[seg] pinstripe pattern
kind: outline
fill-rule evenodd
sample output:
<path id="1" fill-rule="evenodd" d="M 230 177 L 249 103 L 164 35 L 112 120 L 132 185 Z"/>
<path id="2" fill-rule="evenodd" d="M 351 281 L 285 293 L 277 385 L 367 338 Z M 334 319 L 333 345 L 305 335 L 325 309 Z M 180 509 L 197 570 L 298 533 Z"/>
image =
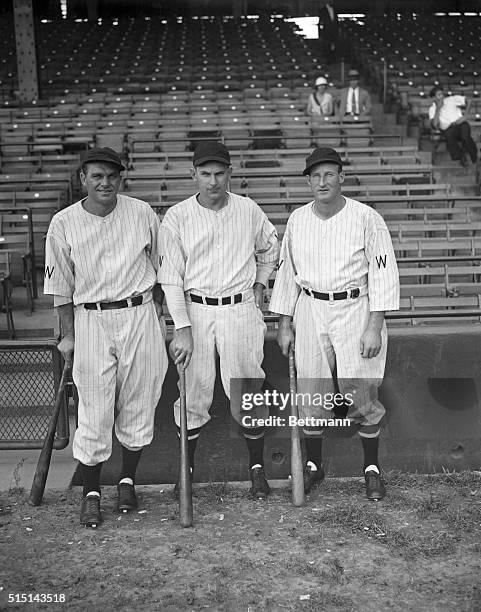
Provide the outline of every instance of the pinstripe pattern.
<path id="1" fill-rule="evenodd" d="M 346 197 L 346 204 L 340 212 L 327 220 L 322 220 L 312 212 L 313 202 L 291 212 L 282 245 L 279 267 L 271 299 L 270 310 L 280 314 L 293 315 L 300 286 L 324 292 L 337 292 L 367 285 L 371 311 L 397 310 L 399 306 L 399 286 L 397 266 L 389 232 L 382 217 L 368 206 Z M 376 258 L 386 256 L 386 267 L 377 264 Z"/>
<path id="2" fill-rule="evenodd" d="M 82 206 L 82 202 L 78 202 L 56 214 L 51 223 L 46 238 L 46 263 L 44 293 L 68 297 L 73 297 L 74 304 L 103 301 L 116 301 L 140 294 L 154 286 L 159 265 L 159 219 L 146 202 L 118 194 L 116 207 L 108 216 L 102 217 L 87 212 Z"/>
<path id="3" fill-rule="evenodd" d="M 399 276 L 389 232 L 382 217 L 368 206 L 345 197 L 345 206 L 335 215 L 326 220 L 320 219 L 313 211 L 313 202 L 294 211 L 289 218 L 282 246 L 279 266 L 269 308 L 274 312 L 294 317 L 296 362 L 299 393 L 325 393 L 335 391 L 332 378 L 335 366 L 340 393 L 354 393 L 354 404 L 346 415 L 362 426 L 360 435 L 378 435 L 378 424 L 385 412 L 377 397 L 377 388 L 383 380 L 387 347 L 387 334 L 385 322 L 381 333 L 382 346 L 378 356 L 364 359 L 360 353 L 360 339 L 365 330 L 372 311 L 398 310 L 399 306 Z M 355 288 L 361 288 L 361 298 L 328 302 L 307 296 L 300 287 L 326 293 L 345 291 Z M 299 407 L 301 415 L 328 419 L 330 413 L 318 406 Z"/>
<path id="4" fill-rule="evenodd" d="M 334 392 L 333 371 L 337 366 L 337 380 L 339 392 L 345 395 L 352 392 L 355 401 L 346 416 L 362 426 L 377 425 L 386 411 L 377 398 L 377 390 L 384 376 L 387 348 L 387 331 L 384 323 L 382 333 L 382 346 L 378 356 L 368 359 L 362 358 L 359 349 L 359 339 L 367 324 L 369 316 L 367 296 L 351 300 L 338 301 L 331 304 L 327 301 L 315 300 L 303 293 L 299 297 L 294 318 L 294 324 L 296 332 L 295 349 L 299 393 L 323 394 Z M 299 405 L 300 416 L 313 416 L 317 418 L 332 418 L 332 413 L 319 406 L 304 407 Z"/>
<path id="5" fill-rule="evenodd" d="M 215 382 L 215 357 L 217 352 L 220 359 L 220 369 L 223 386 L 227 396 L 231 399 L 230 380 L 234 378 L 256 379 L 253 387 L 244 391 L 253 393 L 259 391 L 265 375 L 260 365 L 263 359 L 263 348 L 266 326 L 263 320 L 262 312 L 256 307 L 253 294 L 241 304 L 222 306 L 209 306 L 190 302 L 187 307 L 191 323 L 194 342 L 194 350 L 190 364 L 186 371 L 187 417 L 189 430 L 201 427 L 210 420 L 209 410 L 212 402 Z M 176 423 L 180 424 L 180 401 L 176 400 L 174 414 Z M 231 405 L 231 410 L 234 417 L 240 422 L 240 405 Z"/>
<path id="6" fill-rule="evenodd" d="M 76 345 L 73 375 L 79 393 L 78 424 L 74 439 L 73 450 L 74 457 L 86 465 L 95 465 L 109 458 L 112 446 L 112 428 L 116 411 L 115 432 L 120 443 L 133 451 L 150 444 L 153 436 L 155 410 L 161 394 L 163 380 L 167 369 L 167 356 L 165 350 L 165 338 L 152 301 L 136 307 L 114 310 L 95 311 L 77 307 L 75 313 L 75 325 Z"/>
<path id="7" fill-rule="evenodd" d="M 260 379 L 256 392 L 264 379 L 262 367 L 265 328 L 262 312 L 256 307 L 252 290 L 255 281 L 266 285 L 277 263 L 278 253 L 278 241 L 275 229 L 259 206 L 250 199 L 228 192 L 228 204 L 218 211 L 200 206 L 195 195 L 167 210 L 161 226 L 163 256 L 160 276 L 162 284 L 179 286 L 184 291 L 217 298 L 242 293 L 248 294 L 241 303 L 225 306 L 209 306 L 188 301 L 186 305 L 194 342 L 192 359 L 186 371 L 186 381 L 188 429 L 202 427 L 210 418 L 208 411 L 212 401 L 215 379 L 215 354 L 219 354 L 222 380 L 225 392 L 230 397 L 230 378 Z M 179 401 L 174 408 L 175 421 L 179 425 Z M 236 417 L 240 407 L 231 405 L 232 414 Z"/>
<path id="8" fill-rule="evenodd" d="M 165 346 L 165 329 L 158 319 L 150 290 L 156 284 L 160 261 L 160 224 L 157 216 L 147 203 L 125 196 L 117 196 L 117 205 L 105 218 L 88 213 L 80 201 L 55 215 L 49 228 L 46 245 L 45 293 L 72 299 L 75 306 L 75 345 L 73 377 L 79 393 L 78 424 L 73 443 L 74 457 L 86 465 L 95 465 L 106 460 L 111 454 L 113 424 L 119 442 L 128 449 L 137 450 L 150 443 L 153 435 L 155 409 L 159 400 L 168 362 Z M 112 310 L 85 310 L 83 303 L 122 300 L 138 294 L 145 295 L 141 306 Z"/>
<path id="9" fill-rule="evenodd" d="M 251 288 L 256 281 L 265 285 L 277 262 L 278 252 L 277 235 L 274 227 L 257 204 L 250 199 L 229 192 L 228 204 L 218 211 L 202 207 L 194 196 L 172 207 L 166 212 L 161 227 L 161 233 L 163 249 L 163 261 L 160 274 L 161 283 L 180 286 L 185 291 L 190 291 L 207 296 L 220 297 L 245 291 Z"/>

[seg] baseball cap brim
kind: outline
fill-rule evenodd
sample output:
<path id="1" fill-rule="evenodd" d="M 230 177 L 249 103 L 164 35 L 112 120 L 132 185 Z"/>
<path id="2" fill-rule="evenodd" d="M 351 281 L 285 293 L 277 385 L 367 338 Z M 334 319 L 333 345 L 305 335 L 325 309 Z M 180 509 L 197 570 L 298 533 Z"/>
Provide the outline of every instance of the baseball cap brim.
<path id="1" fill-rule="evenodd" d="M 105 147 L 100 149 L 92 149 L 87 151 L 82 158 L 81 161 L 82 164 L 91 163 L 107 163 L 117 167 L 120 171 L 124 171 L 126 169 L 121 160 L 119 155 L 114 151 L 109 148 Z"/>
<path id="2" fill-rule="evenodd" d="M 230 166 L 230 160 L 228 160 L 224 157 L 212 155 L 203 157 L 200 158 L 195 160 L 194 164 L 193 162 L 194 167 L 196 167 L 205 163 L 210 162 L 212 161 L 221 163 L 225 165 Z"/>

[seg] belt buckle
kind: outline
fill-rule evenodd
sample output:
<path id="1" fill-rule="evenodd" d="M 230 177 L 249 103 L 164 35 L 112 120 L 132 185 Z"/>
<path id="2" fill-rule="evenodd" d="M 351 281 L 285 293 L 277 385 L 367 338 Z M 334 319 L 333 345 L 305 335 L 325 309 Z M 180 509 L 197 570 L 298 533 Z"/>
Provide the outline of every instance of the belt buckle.
<path id="1" fill-rule="evenodd" d="M 334 304 L 334 292 L 330 291 L 329 293 L 328 291 L 329 300 L 329 304 L 332 305 Z"/>
<path id="2" fill-rule="evenodd" d="M 132 298 L 128 297 L 130 298 L 126 298 L 127 306 L 129 308 L 133 307 L 132 306 Z"/>

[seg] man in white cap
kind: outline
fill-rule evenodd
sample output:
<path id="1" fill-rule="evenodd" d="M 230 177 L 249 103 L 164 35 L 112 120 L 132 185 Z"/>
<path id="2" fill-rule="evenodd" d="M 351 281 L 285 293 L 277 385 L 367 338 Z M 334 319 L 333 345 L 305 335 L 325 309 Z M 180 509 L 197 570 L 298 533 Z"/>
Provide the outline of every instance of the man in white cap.
<path id="1" fill-rule="evenodd" d="M 314 92 L 309 95 L 306 112 L 310 116 L 331 116 L 333 113 L 333 99 L 331 94 L 327 90 L 328 82 L 325 77 L 320 77 L 316 78 Z"/>
<path id="2" fill-rule="evenodd" d="M 347 76 L 348 86 L 340 91 L 340 103 L 339 114 L 342 119 L 345 115 L 362 118 L 366 118 L 370 117 L 371 111 L 371 101 L 369 93 L 364 89 L 359 86 L 359 72 L 354 69 L 350 69 Z"/>

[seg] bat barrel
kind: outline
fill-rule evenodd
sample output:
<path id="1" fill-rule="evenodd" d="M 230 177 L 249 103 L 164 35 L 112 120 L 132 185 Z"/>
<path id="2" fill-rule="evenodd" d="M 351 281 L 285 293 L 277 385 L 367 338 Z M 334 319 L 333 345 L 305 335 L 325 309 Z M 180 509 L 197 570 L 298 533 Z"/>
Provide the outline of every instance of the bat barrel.
<path id="1" fill-rule="evenodd" d="M 296 423 L 299 417 L 296 397 L 297 393 L 297 383 L 294 353 L 291 347 L 289 353 L 289 371 L 291 400 L 290 407 L 290 413 L 295 422 L 291 426 L 291 467 L 292 489 L 292 501 L 295 506 L 303 506 L 305 502 L 305 498 L 303 478 L 303 471 L 302 454 L 299 428 Z"/>
<path id="2" fill-rule="evenodd" d="M 191 527 L 193 523 L 192 490 L 190 467 L 188 459 L 188 442 L 187 425 L 186 402 L 185 372 L 183 366 L 178 366 L 180 394 L 180 470 L 179 495 L 180 523 L 182 527 Z"/>
<path id="3" fill-rule="evenodd" d="M 66 361 L 63 369 L 61 378 L 57 392 L 54 406 L 44 443 L 39 457 L 29 498 L 30 505 L 39 506 L 42 502 L 44 492 L 48 475 L 53 447 L 57 425 L 59 415 L 67 382 L 68 373 L 71 363 Z"/>

